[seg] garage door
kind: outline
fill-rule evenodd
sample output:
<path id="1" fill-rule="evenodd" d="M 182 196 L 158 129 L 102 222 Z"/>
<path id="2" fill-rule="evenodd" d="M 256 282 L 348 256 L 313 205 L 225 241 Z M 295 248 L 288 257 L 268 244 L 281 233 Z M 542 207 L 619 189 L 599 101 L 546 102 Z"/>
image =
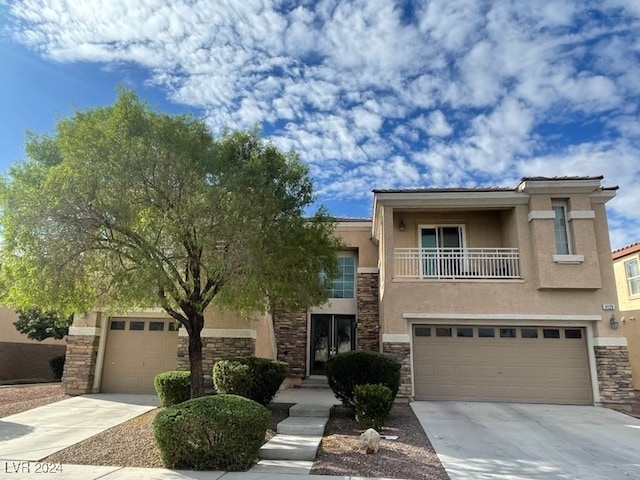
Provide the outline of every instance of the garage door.
<path id="1" fill-rule="evenodd" d="M 413 349 L 415 397 L 419 400 L 487 401 L 574 404 L 592 404 L 592 393 L 585 331 L 581 328 L 559 327 L 471 326 L 414 325 L 413 330 Z"/>
<path id="2" fill-rule="evenodd" d="M 136 393 L 154 393 L 153 380 L 156 374 L 164 371 L 177 369 L 177 359 L 178 333 L 173 320 L 160 318 L 111 318 L 109 324 L 101 385 L 101 392 Z"/>

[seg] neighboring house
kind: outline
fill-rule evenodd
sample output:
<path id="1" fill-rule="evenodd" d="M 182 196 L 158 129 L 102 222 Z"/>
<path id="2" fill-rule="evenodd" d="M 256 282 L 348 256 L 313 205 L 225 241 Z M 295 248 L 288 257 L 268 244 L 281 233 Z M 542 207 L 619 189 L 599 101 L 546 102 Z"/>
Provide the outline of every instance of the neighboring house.
<path id="1" fill-rule="evenodd" d="M 640 402 L 640 242 L 613 251 L 614 276 L 616 280 L 619 316 L 618 320 L 621 326 L 622 334 L 627 338 L 633 381 L 633 385 L 637 398 Z"/>
<path id="2" fill-rule="evenodd" d="M 601 187 L 602 177 L 524 178 L 515 188 L 482 188 L 374 190 L 373 219 L 340 219 L 335 230 L 347 247 L 339 256 L 341 274 L 334 283 L 330 300 L 324 305 L 301 312 L 243 319 L 210 310 L 202 336 L 205 347 L 205 374 L 215 360 L 228 356 L 253 353 L 289 362 L 291 385 L 309 376 L 323 375 L 326 359 L 334 353 L 354 349 L 382 350 L 402 361 L 401 396 L 429 400 L 495 401 L 608 405 L 627 409 L 633 399 L 626 338 L 609 323 L 616 297 L 605 206 L 617 189 Z M 68 393 L 95 391 L 150 391 L 152 375 L 167 368 L 188 368 L 186 333 L 169 329 L 172 321 L 159 313 L 147 312 L 109 319 L 95 313 L 76 318 L 70 332 L 65 383 Z"/>
<path id="3" fill-rule="evenodd" d="M 46 339 L 41 342 L 29 339 L 26 335 L 17 331 L 14 325 L 18 318 L 17 312 L 7 308 L 0 308 L 0 381 L 13 380 L 34 380 L 53 379 L 53 373 L 48 362 L 53 357 L 65 354 L 66 346 L 65 340 Z"/>

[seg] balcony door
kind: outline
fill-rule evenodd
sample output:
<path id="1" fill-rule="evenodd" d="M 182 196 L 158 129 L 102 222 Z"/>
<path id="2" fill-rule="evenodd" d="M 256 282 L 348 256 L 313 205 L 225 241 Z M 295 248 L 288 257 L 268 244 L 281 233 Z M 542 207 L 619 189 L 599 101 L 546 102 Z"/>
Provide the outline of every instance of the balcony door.
<path id="1" fill-rule="evenodd" d="M 311 314 L 311 323 L 310 360 L 310 375 L 325 375 L 325 365 L 330 356 L 355 349 L 355 334 L 356 324 L 354 315 Z"/>
<path id="2" fill-rule="evenodd" d="M 463 226 L 435 226 L 421 227 L 421 246 L 423 250 L 422 277 L 447 277 L 456 276 L 461 271 L 461 250 L 464 245 L 464 231 Z"/>

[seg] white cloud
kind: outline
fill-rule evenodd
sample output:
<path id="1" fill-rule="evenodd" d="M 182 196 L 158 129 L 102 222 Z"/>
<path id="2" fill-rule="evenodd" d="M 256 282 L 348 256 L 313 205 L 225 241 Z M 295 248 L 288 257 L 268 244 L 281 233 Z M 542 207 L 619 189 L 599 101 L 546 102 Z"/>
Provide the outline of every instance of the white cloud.
<path id="1" fill-rule="evenodd" d="M 428 2 L 390 2 L 386 0 L 323 0 L 299 3 L 263 0 L 212 3 L 207 0 L 150 0 L 134 3 L 126 0 L 70 2 L 66 0 L 28 0 L 7 4 L 13 38 L 57 62 L 97 62 L 104 65 L 133 63 L 148 70 L 147 83 L 165 89 L 172 101 L 202 108 L 212 129 L 250 127 L 257 121 L 280 147 L 296 149 L 310 165 L 321 195 L 329 199 L 350 196 L 367 199 L 371 188 L 429 185 L 438 186 L 473 185 L 480 180 L 505 185 L 522 175 L 605 174 L 607 182 L 621 185 L 619 197 L 611 203 L 612 225 L 635 225 L 638 238 L 640 217 L 631 195 L 640 179 L 637 163 L 640 153 L 639 103 L 640 97 L 640 41 L 637 36 L 640 8 L 634 0 L 608 0 L 597 4 L 574 0 L 496 2 L 488 0 L 432 0 Z"/>

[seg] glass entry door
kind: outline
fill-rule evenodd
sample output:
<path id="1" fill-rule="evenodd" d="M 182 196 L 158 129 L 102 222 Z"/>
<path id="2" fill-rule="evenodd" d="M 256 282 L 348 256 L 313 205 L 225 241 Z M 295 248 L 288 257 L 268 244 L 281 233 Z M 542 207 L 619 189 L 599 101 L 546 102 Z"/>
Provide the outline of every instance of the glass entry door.
<path id="1" fill-rule="evenodd" d="M 356 324 L 354 315 L 311 314 L 311 323 L 310 360 L 310 375 L 325 375 L 325 366 L 326 362 L 330 356 L 355 349 L 355 332 Z"/>

